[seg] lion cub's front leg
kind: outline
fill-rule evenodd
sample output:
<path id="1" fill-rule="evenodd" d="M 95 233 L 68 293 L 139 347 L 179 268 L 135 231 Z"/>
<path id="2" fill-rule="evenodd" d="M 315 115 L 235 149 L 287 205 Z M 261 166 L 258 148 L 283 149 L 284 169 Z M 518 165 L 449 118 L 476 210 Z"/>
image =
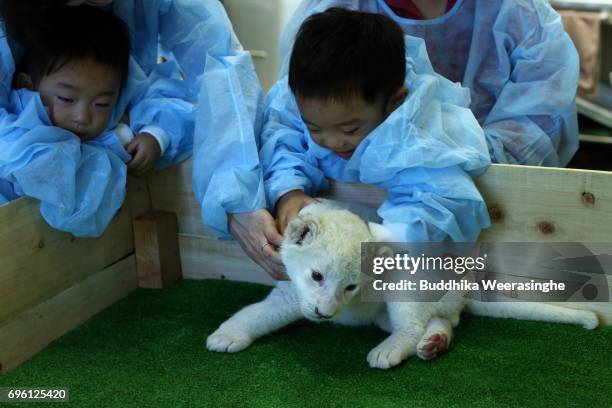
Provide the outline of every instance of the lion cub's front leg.
<path id="1" fill-rule="evenodd" d="M 220 352 L 237 352 L 246 348 L 256 339 L 303 317 L 296 298 L 291 290 L 275 288 L 263 301 L 245 307 L 226 321 L 211 335 L 207 339 L 206 345 L 209 350 Z"/>
<path id="2" fill-rule="evenodd" d="M 404 360 L 417 353 L 416 347 L 425 330 L 423 319 L 417 318 L 412 307 L 416 303 L 397 303 L 393 302 L 387 304 L 387 308 L 389 315 L 389 327 L 382 329 L 388 329 L 392 334 L 368 353 L 367 360 L 369 364 L 372 368 L 388 369 L 399 364 Z"/>

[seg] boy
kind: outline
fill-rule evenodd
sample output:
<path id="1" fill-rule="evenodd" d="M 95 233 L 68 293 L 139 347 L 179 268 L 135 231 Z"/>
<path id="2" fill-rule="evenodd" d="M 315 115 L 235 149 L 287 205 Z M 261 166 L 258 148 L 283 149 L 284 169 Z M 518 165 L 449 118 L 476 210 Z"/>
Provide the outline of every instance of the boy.
<path id="1" fill-rule="evenodd" d="M 261 155 L 267 197 L 270 205 L 275 205 L 280 231 L 326 184 L 326 177 L 341 181 L 374 184 L 388 190 L 388 199 L 377 211 L 396 241 L 411 242 L 474 241 L 489 221 L 486 207 L 470 176 L 483 172 L 490 163 L 483 132 L 469 109 L 469 92 L 434 73 L 421 40 L 405 36 L 397 25 L 386 16 L 338 9 L 330 9 L 307 19 L 299 30 L 291 56 L 288 79 L 282 79 L 271 91 L 266 103 Z"/>
<path id="2" fill-rule="evenodd" d="M 76 236 L 100 236 L 125 199 L 126 164 L 131 158 L 121 144 L 119 134 L 124 134 L 124 143 L 132 136 L 129 129 L 106 131 L 126 80 L 130 55 L 130 37 L 123 21 L 103 9 L 86 6 L 73 7 L 59 7 L 49 12 L 47 21 L 32 25 L 27 41 L 23 41 L 22 71 L 13 77 L 15 86 L 22 88 L 7 93 L 7 100 L 0 101 L 7 114 L 0 130 L 0 177 L 5 179 L 3 190 L 8 191 L 13 197 L 3 193 L 5 200 L 25 195 L 40 199 L 42 217 L 54 228 L 70 232 Z M 127 148 L 142 165 L 153 165 L 161 153 L 160 143 L 150 135 L 141 134 Z M 131 84 L 128 99 L 145 91 L 147 81 L 142 79 L 137 85 Z M 10 63 L 5 72 L 10 74 L 15 67 Z M 13 62 L 8 58 L 3 58 L 3 63 Z M 115 109 L 115 117 L 123 114 Z"/>
<path id="3" fill-rule="evenodd" d="M 130 53 L 130 36 L 127 28 L 120 18 L 100 8 L 87 6 L 57 8 L 49 17 L 54 21 L 48 26 L 39 28 L 33 35 L 37 41 L 27 45 L 22 71 L 16 74 L 14 80 L 15 87 L 38 92 L 44 106 L 48 109 L 49 117 L 53 125 L 70 131 L 82 141 L 92 141 L 101 136 L 108 126 L 122 87 L 127 82 Z M 142 131 L 135 138 L 127 125 L 120 123 L 114 130 L 115 134 L 133 157 L 130 167 L 140 173 L 150 170 L 159 159 L 168 144 L 168 139 Z"/>
<path id="4" fill-rule="evenodd" d="M 571 40 L 565 32 L 560 16 L 547 0 L 458 0 L 303 0 L 283 32 L 280 46 L 281 72 L 286 74 L 289 50 L 300 25 L 309 15 L 333 7 L 337 7 L 386 15 L 397 23 L 405 34 L 423 39 L 434 71 L 471 91 L 471 109 L 484 131 L 492 162 L 501 163 L 559 167 L 566 166 L 578 148 L 578 128 L 575 100 L 579 74 L 579 57 Z"/>

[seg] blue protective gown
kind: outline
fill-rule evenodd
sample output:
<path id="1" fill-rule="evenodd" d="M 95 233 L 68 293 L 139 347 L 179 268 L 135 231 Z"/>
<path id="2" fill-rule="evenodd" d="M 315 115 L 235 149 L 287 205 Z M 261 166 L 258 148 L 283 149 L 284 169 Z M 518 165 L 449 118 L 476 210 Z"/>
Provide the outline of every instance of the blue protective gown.
<path id="1" fill-rule="evenodd" d="M 9 92 L 8 99 L 3 99 L 6 108 L 0 110 L 0 183 L 10 196 L 0 193 L 6 200 L 25 195 L 41 200 L 41 214 L 51 227 L 84 237 L 100 236 L 124 200 L 127 168 L 125 164 L 130 158 L 113 132 L 106 132 L 94 141 L 83 142 L 71 132 L 53 126 L 38 93 L 22 89 Z"/>
<path id="2" fill-rule="evenodd" d="M 434 73 L 421 39 L 406 36 L 407 74 L 405 84 L 409 91 L 409 97 L 361 142 L 349 160 L 342 159 L 330 150 L 314 143 L 300 115 L 295 99 L 288 86 L 286 77 L 275 85 L 266 99 L 261 155 L 266 193 L 270 206 L 274 206 L 282 195 L 294 189 L 301 189 L 312 196 L 327 186 L 326 177 L 339 181 L 372 184 L 388 190 L 388 197 L 377 213 L 391 229 L 395 240 L 409 242 L 468 242 L 476 240 L 481 229 L 489 226 L 488 211 L 470 176 L 478 175 L 488 167 L 490 160 L 482 130 L 469 108 L 470 95 L 468 90 Z"/>
<path id="3" fill-rule="evenodd" d="M 123 201 L 125 194 L 125 152 L 109 147 L 116 144 L 116 138 L 112 132 L 124 112 L 128 111 L 131 129 L 137 134 L 144 126 L 154 126 L 164 130 L 171 142 L 156 167 L 160 168 L 181 161 L 192 154 L 197 98 L 204 81 L 203 74 L 207 53 L 222 53 L 233 45 L 216 31 L 231 30 L 220 4 L 217 0 L 198 1 L 176 0 L 118 0 L 108 7 L 126 22 L 132 35 L 132 49 L 129 75 L 109 124 L 108 131 L 95 141 L 81 144 L 77 138 L 62 129 L 51 127 L 45 110 L 38 98 L 30 98 L 18 112 L 10 87 L 15 68 L 14 55 L 19 55 L 19 49 L 6 38 L 4 25 L 0 23 L 0 178 L 4 178 L 1 193 L 4 201 L 25 194 L 41 200 L 41 214 L 54 227 L 81 236 L 99 236 Z M 205 89 L 205 100 L 217 104 L 229 98 L 230 93 L 218 88 Z M 211 134 L 220 137 L 222 132 L 213 126 Z M 169 61 L 158 65 L 158 55 L 162 55 Z M 208 148 L 206 157 L 215 156 L 215 149 Z M 215 124 L 222 123 L 227 119 L 215 118 Z M 57 208 L 56 214 L 51 215 L 50 207 Z M 55 179 L 48 177 L 51 172 L 55 173 Z M 247 120 L 246 113 L 238 117 Z"/>
<path id="4" fill-rule="evenodd" d="M 440 74 L 470 89 L 472 98 L 470 107 L 484 130 L 492 162 L 501 163 L 553 166 L 566 166 L 578 148 L 578 133 L 575 98 L 579 73 L 579 62 L 576 50 L 563 28 L 560 16 L 543 0 L 458 0 L 452 9 L 441 17 L 429 20 L 416 20 L 398 17 L 382 0 L 303 0 L 283 34 L 281 45 L 281 61 L 285 61 L 282 73 L 286 73 L 288 58 L 295 34 L 304 19 L 313 13 L 323 11 L 330 7 L 341 7 L 387 15 L 397 22 L 406 34 L 424 39 L 434 69 Z"/>
<path id="5" fill-rule="evenodd" d="M 201 77 L 201 90 L 197 108 L 194 147 L 193 176 L 193 190 L 202 207 L 202 216 L 205 224 L 222 237 L 229 238 L 227 214 L 249 212 L 266 207 L 260 162 L 258 154 L 263 100 L 263 94 L 249 53 L 245 52 L 235 36 L 224 10 L 217 0 L 201 2 L 207 5 L 208 15 L 201 23 L 197 33 L 203 43 L 204 57 L 199 61 L 203 70 Z"/>

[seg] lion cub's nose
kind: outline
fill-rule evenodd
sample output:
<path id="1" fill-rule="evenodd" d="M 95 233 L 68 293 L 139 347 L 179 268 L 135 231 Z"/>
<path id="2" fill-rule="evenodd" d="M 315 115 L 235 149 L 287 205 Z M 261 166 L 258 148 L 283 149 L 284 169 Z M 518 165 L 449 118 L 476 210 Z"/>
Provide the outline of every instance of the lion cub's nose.
<path id="1" fill-rule="evenodd" d="M 327 315 L 320 313 L 318 307 L 315 307 L 315 311 L 316 315 L 320 317 L 321 318 L 325 319 L 329 319 L 333 316 L 331 315 Z"/>

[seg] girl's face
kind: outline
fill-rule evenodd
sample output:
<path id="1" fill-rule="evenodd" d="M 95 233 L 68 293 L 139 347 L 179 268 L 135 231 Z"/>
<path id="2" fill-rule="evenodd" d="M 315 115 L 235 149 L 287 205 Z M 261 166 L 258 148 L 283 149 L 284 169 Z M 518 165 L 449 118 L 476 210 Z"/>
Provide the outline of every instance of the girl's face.
<path id="1" fill-rule="evenodd" d="M 69 0 L 66 4 L 69 6 L 77 6 L 85 4 L 87 5 L 94 6 L 101 6 L 109 4 L 113 2 L 113 0 Z"/>

